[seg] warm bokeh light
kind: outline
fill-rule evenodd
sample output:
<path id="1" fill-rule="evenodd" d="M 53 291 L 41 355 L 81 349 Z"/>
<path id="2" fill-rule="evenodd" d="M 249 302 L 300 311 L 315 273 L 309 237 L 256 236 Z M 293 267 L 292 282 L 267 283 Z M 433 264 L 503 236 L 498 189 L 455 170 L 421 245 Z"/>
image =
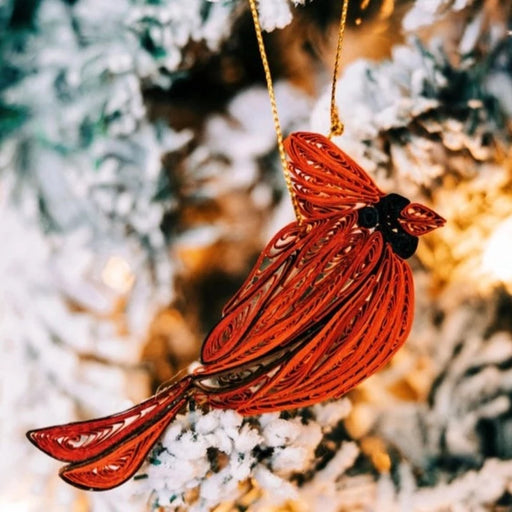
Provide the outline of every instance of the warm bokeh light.
<path id="1" fill-rule="evenodd" d="M 482 267 L 484 271 L 496 279 L 500 281 L 508 287 L 512 287 L 512 216 L 501 223 L 497 227 L 488 240 L 483 253 L 482 262 Z"/>
<path id="2" fill-rule="evenodd" d="M 111 256 L 108 260 L 102 272 L 102 279 L 105 284 L 116 292 L 123 293 L 128 293 L 134 282 L 134 276 L 131 268 L 127 261 L 117 256 Z"/>
<path id="3" fill-rule="evenodd" d="M 485 297 L 498 287 L 505 285 L 509 291 L 512 287 L 512 264 L 511 260 L 512 240 L 512 175 L 510 170 L 511 160 L 507 159 L 499 166 L 495 164 L 483 164 L 478 177 L 463 180 L 447 178 L 443 186 L 434 192 L 433 206 L 447 219 L 446 226 L 431 235 L 424 237 L 418 251 L 418 256 L 425 266 L 432 270 L 434 280 L 438 290 L 450 285 L 459 293 L 468 297 L 477 292 Z"/>

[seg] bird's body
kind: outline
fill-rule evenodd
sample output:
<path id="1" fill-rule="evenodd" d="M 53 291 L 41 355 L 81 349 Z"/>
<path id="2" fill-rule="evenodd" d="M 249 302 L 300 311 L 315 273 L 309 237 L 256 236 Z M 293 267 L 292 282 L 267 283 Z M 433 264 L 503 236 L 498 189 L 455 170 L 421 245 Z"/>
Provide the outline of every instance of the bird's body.
<path id="1" fill-rule="evenodd" d="M 363 170 L 326 138 L 318 134 L 295 133 L 284 142 L 290 158 L 289 167 L 302 220 L 284 227 L 267 245 L 246 281 L 224 309 L 221 319 L 204 341 L 201 354 L 202 365 L 193 372 L 132 409 L 109 417 L 34 430 L 28 433 L 29 439 L 48 454 L 69 464 L 61 470 L 61 476 L 73 485 L 88 489 L 108 489 L 121 484 L 133 475 L 168 424 L 190 399 L 212 407 L 233 409 L 245 415 L 300 407 L 341 396 L 384 365 L 408 337 L 413 317 L 413 284 L 411 272 L 405 259 L 415 252 L 418 236 L 442 225 L 445 221 L 431 210 L 395 194 L 384 195 Z"/>

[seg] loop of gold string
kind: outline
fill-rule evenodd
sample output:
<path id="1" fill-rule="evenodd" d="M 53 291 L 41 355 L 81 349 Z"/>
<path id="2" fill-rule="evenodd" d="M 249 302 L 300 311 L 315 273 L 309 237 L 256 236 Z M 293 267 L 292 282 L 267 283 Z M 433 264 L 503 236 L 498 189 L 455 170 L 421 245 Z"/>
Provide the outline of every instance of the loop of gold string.
<path id="1" fill-rule="evenodd" d="M 250 8 L 254 24 L 258 46 L 263 66 L 272 112 L 274 125 L 277 137 L 277 141 L 280 158 L 285 180 L 292 202 L 296 218 L 300 225 L 302 221 L 302 216 L 300 212 L 297 199 L 294 193 L 283 143 L 283 137 L 280 124 L 275 96 L 272 79 L 269 66 L 262 35 L 262 31 L 260 26 L 258 13 L 256 5 L 256 0 L 249 0 Z"/>
<path id="2" fill-rule="evenodd" d="M 329 138 L 342 135 L 344 130 L 344 125 L 339 118 L 338 110 L 336 104 L 336 88 L 340 65 L 341 55 L 346 23 L 349 0 L 343 0 L 340 22 L 339 26 L 337 47 L 333 75 L 331 90 L 330 116 L 331 120 L 331 126 L 329 136 Z"/>
<path id="3" fill-rule="evenodd" d="M 287 187 L 293 204 L 295 215 L 299 223 L 303 220 L 299 208 L 298 202 L 294 193 L 283 143 L 283 137 L 279 119 L 272 79 L 262 35 L 256 3 L 256 0 L 249 0 L 250 8 L 254 24 L 259 51 L 263 66 L 271 107 L 281 163 Z M 339 117 L 336 105 L 336 85 L 340 67 L 341 53 L 346 23 L 349 0 L 343 0 L 338 36 L 337 46 L 331 91 L 331 98 L 330 111 L 331 125 L 329 137 L 342 135 L 344 126 Z"/>

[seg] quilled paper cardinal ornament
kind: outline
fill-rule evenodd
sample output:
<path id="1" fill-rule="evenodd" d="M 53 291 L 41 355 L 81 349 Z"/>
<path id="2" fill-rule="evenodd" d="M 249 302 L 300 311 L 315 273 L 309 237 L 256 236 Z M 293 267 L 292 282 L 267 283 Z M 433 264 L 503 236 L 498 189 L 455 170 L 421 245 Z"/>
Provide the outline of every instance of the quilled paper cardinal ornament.
<path id="1" fill-rule="evenodd" d="M 413 284 L 411 271 L 405 260 L 415 253 L 419 237 L 444 224 L 444 219 L 428 208 L 396 194 L 384 195 L 362 169 L 326 137 L 313 133 L 293 133 L 283 144 L 271 78 L 254 0 L 249 0 L 269 92 L 283 170 L 298 219 L 277 233 L 264 249 L 245 283 L 225 307 L 221 319 L 204 341 L 201 353 L 202 366 L 131 409 L 108 417 L 32 430 L 26 435 L 38 448 L 55 458 L 67 463 L 60 471 L 61 477 L 72 485 L 85 489 L 104 490 L 118 486 L 133 476 L 166 427 L 190 400 L 215 408 L 236 410 L 244 416 L 296 408 L 339 397 L 386 364 L 407 338 L 413 319 Z M 334 103 L 336 78 L 348 0 L 343 3 L 331 100 L 331 133 L 340 134 L 342 129 Z"/>
<path id="2" fill-rule="evenodd" d="M 324 136 L 312 133 L 293 133 L 285 142 L 293 188 L 303 222 L 293 222 L 277 233 L 264 249 L 245 283 L 225 307 L 220 321 L 205 339 L 201 354 L 201 367 L 142 403 L 124 412 L 103 418 L 34 430 L 26 434 L 37 447 L 57 459 L 69 463 L 59 472 L 63 479 L 79 488 L 99 490 L 112 488 L 126 481 L 135 473 L 167 425 L 190 399 L 212 407 L 237 410 L 243 416 L 300 407 L 341 396 L 387 363 L 408 337 L 413 317 L 413 282 L 410 268 L 405 260 L 414 254 L 420 236 L 444 224 L 444 219 L 428 208 L 396 194 L 385 195 L 356 163 Z"/>

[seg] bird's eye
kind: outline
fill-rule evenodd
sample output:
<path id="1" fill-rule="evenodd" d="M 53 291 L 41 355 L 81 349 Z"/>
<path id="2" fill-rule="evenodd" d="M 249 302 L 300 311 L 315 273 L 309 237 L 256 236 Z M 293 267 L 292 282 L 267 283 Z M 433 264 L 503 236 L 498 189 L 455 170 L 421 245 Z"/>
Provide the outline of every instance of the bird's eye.
<path id="1" fill-rule="evenodd" d="M 369 207 L 364 207 L 358 210 L 358 223 L 360 227 L 372 228 L 378 225 L 379 219 L 379 215 L 377 209 L 371 206 Z"/>

